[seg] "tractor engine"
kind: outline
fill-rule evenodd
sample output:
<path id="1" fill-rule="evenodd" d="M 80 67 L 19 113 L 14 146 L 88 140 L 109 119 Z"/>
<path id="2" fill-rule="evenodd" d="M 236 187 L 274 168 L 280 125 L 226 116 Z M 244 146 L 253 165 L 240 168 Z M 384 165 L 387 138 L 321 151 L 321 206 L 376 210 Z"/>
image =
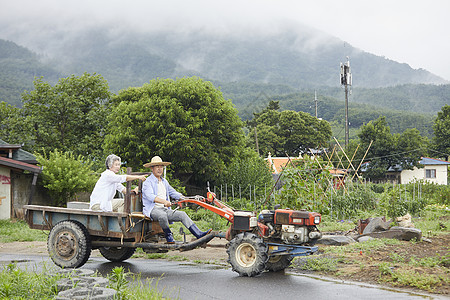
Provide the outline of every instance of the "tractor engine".
<path id="1" fill-rule="evenodd" d="M 266 226 L 268 230 L 264 232 L 264 236 L 275 239 L 279 239 L 286 244 L 303 244 L 320 238 L 321 234 L 316 225 L 320 224 L 321 220 L 321 214 L 314 212 L 309 212 L 305 210 L 276 209 L 275 211 L 263 210 L 258 217 L 258 221 Z"/>

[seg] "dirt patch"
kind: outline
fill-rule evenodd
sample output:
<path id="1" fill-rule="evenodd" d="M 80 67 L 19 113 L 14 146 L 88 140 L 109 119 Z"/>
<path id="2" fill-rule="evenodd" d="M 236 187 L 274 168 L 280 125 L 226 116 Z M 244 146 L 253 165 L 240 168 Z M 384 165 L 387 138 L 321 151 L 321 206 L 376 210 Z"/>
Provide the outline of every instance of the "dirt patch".
<path id="1" fill-rule="evenodd" d="M 377 249 L 364 251 L 356 250 L 353 252 L 341 252 L 338 254 L 330 253 L 326 253 L 325 249 L 332 246 L 319 245 L 319 254 L 305 258 L 307 259 L 324 258 L 335 263 L 335 270 L 325 270 L 314 273 L 345 280 L 375 284 L 379 284 L 392 287 L 394 286 L 409 289 L 413 291 L 424 291 L 445 295 L 450 295 L 450 281 L 449 277 L 450 271 L 450 234 L 446 234 L 429 239 L 431 242 L 422 241 L 416 242 L 401 241 L 399 245 L 386 245 Z M 420 275 L 431 275 L 442 278 L 441 283 L 431 287 L 430 289 L 425 288 L 420 289 L 410 285 L 402 284 L 400 280 L 391 280 L 390 272 L 394 273 L 399 272 L 413 274 L 411 280 L 420 284 Z M 298 272 L 304 272 L 305 259 L 298 258 L 291 266 L 291 269 Z M 382 270 L 385 270 L 384 275 Z"/>
<path id="2" fill-rule="evenodd" d="M 228 257 L 225 246 L 228 240 L 216 238 L 211 241 L 203 248 L 199 248 L 189 251 L 182 252 L 178 251 L 170 251 L 166 254 L 171 257 L 182 257 L 194 261 L 201 261 L 207 263 L 220 263 L 218 264 L 226 263 Z M 32 242 L 22 242 L 0 243 L 0 253 L 17 254 L 21 254 L 44 255 L 48 254 L 47 243 L 43 241 L 36 241 Z M 103 257 L 98 250 L 93 250 L 90 256 L 97 257 Z"/>
<path id="3" fill-rule="evenodd" d="M 229 242 L 225 239 L 215 238 L 209 242 L 205 247 L 201 248 L 197 248 L 193 250 L 181 252 L 179 251 L 169 251 L 167 254 L 170 256 L 181 256 L 193 261 L 201 261 L 207 263 L 227 264 L 228 256 L 226 252 L 226 244 Z"/>

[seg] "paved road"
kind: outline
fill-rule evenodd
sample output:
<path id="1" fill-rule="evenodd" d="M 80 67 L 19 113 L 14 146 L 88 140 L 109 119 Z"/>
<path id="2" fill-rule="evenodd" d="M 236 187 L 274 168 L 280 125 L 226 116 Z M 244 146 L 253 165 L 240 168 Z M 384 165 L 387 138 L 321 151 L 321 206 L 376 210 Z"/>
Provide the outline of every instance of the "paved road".
<path id="1" fill-rule="evenodd" d="M 131 259 L 121 264 L 109 262 L 102 258 L 93 257 L 82 267 L 86 269 L 98 270 L 102 275 L 107 275 L 114 266 L 123 266 L 128 271 L 141 274 L 143 278 L 154 278 L 153 283 L 158 285 L 158 289 L 164 292 L 168 297 L 183 299 L 243 299 L 247 300 L 256 299 L 351 299 L 409 299 L 447 299 L 440 297 L 432 297 L 385 289 L 374 286 L 353 284 L 289 273 L 264 273 L 255 278 L 240 277 L 229 268 L 212 265 L 198 264 L 160 260 Z M 0 265 L 16 260 L 19 266 L 31 269 L 40 270 L 43 264 L 53 267 L 51 260 L 46 256 L 33 256 L 5 254 L 0 254 Z"/>

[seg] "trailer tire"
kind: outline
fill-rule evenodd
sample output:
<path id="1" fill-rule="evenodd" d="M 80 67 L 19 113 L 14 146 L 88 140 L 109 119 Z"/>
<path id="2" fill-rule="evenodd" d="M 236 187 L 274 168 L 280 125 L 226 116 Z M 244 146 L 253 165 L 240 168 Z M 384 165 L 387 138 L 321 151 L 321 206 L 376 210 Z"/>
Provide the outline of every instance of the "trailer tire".
<path id="1" fill-rule="evenodd" d="M 88 231 L 80 222 L 73 220 L 65 220 L 56 224 L 51 230 L 49 234 L 47 244 L 49 255 L 55 264 L 62 268 L 78 268 L 85 264 L 91 253 L 91 246 L 90 237 Z"/>
<path id="2" fill-rule="evenodd" d="M 267 270 L 271 272 L 277 272 L 286 269 L 291 263 L 293 259 L 293 256 L 289 255 L 279 255 L 271 257 L 270 257 L 266 264 L 266 270 Z"/>
<path id="3" fill-rule="evenodd" d="M 252 233 L 245 232 L 239 234 L 233 239 L 229 243 L 227 251 L 229 258 L 228 262 L 232 265 L 232 270 L 236 272 L 241 276 L 246 276 L 251 277 L 256 276 L 263 272 L 265 269 L 268 258 L 268 247 L 261 238 Z"/>
<path id="4" fill-rule="evenodd" d="M 130 258 L 134 253 L 136 249 L 135 248 L 125 247 L 100 247 L 99 250 L 102 256 L 107 259 L 113 262 L 121 262 L 126 260 Z"/>

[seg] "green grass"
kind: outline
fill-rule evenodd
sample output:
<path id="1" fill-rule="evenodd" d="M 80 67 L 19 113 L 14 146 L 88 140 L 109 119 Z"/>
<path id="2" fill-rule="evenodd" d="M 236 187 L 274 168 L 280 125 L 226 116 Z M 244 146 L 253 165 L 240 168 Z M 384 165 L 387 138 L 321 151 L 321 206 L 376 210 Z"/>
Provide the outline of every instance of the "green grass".
<path id="1" fill-rule="evenodd" d="M 40 273 L 33 272 L 26 270 L 19 269 L 14 263 L 3 266 L 0 270 L 0 299 L 28 299 L 32 300 L 49 299 L 54 299 L 58 293 L 57 288 L 57 281 L 63 278 L 70 278 L 71 274 L 64 274 L 56 272 L 49 272 L 44 265 L 44 270 Z M 144 299 L 169 299 L 157 290 L 157 281 L 155 286 L 152 286 L 153 278 L 143 283 L 140 279 L 139 275 L 124 272 L 123 267 L 115 267 L 108 276 L 109 282 L 109 288 L 115 289 L 119 294 L 115 299 L 125 300 Z"/>
<path id="2" fill-rule="evenodd" d="M 388 282 L 395 286 L 408 286 L 415 287 L 422 290 L 433 292 L 437 286 L 450 284 L 450 280 L 447 275 L 439 275 L 423 273 L 420 273 L 415 270 L 407 269 L 401 270 L 397 270 L 393 269 L 390 265 L 386 263 L 382 263 L 379 267 L 380 273 L 380 281 L 384 282 Z"/>
<path id="3" fill-rule="evenodd" d="M 15 264 L 9 264 L 0 269 L 0 299 L 53 299 L 57 294 L 57 287 L 56 282 L 64 276 L 61 275 L 50 276 L 46 271 L 40 274 L 19 269 Z"/>
<path id="4" fill-rule="evenodd" d="M 358 252 L 362 251 L 367 252 L 381 248 L 387 245 L 398 245 L 402 244 L 402 241 L 395 239 L 380 238 L 382 239 L 373 239 L 366 241 L 363 243 L 354 243 L 342 246 L 331 246 L 324 249 L 324 253 L 329 253 L 340 254 Z"/>
<path id="5" fill-rule="evenodd" d="M 333 220 L 330 216 L 326 215 L 322 215 L 322 220 L 320 224 L 318 225 L 318 229 L 323 232 L 333 232 L 338 231 L 345 232 L 351 230 L 355 228 L 356 224 L 355 222 L 346 220 L 339 221 Z"/>
<path id="6" fill-rule="evenodd" d="M 48 236 L 48 232 L 32 229 L 29 228 L 26 222 L 22 221 L 0 220 L 0 243 L 5 243 L 19 241 L 19 242 L 30 241 L 46 241 Z"/>
<path id="7" fill-rule="evenodd" d="M 315 258 L 307 259 L 305 263 L 302 267 L 303 271 L 304 270 L 323 272 L 336 272 L 337 270 L 337 266 L 338 260 L 336 259 L 324 257 L 318 257 L 320 258 Z"/>
<path id="8" fill-rule="evenodd" d="M 450 232 L 450 210 L 446 207 L 442 205 L 428 205 L 421 213 L 419 217 L 413 218 L 412 222 L 414 223 L 415 227 L 421 230 L 424 237 L 430 237 L 435 236 L 441 233 L 446 233 Z"/>
<path id="9" fill-rule="evenodd" d="M 154 279 L 154 278 L 147 280 L 145 284 L 141 280 L 140 274 L 136 274 L 129 272 L 125 272 L 123 267 L 116 267 L 111 270 L 111 273 L 108 275 L 109 283 L 108 287 L 113 289 L 117 291 L 119 295 L 114 299 L 122 300 L 155 299 L 169 299 L 163 296 L 163 294 L 157 291 L 157 287 L 159 278 L 154 287 L 151 285 Z"/>

